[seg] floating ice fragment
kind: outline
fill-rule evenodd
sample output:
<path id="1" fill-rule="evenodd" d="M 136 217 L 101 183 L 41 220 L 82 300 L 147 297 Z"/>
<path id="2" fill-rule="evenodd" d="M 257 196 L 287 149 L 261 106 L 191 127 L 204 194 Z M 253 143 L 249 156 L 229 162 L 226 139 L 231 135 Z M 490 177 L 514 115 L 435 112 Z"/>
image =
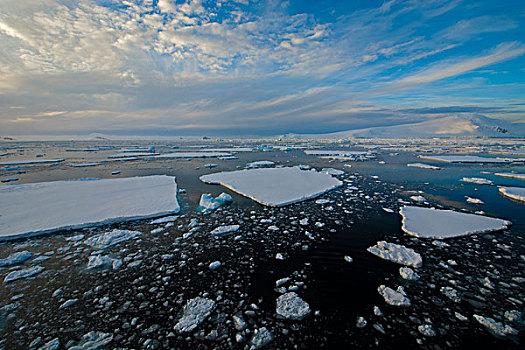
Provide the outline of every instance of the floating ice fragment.
<path id="1" fill-rule="evenodd" d="M 407 298 L 403 287 L 399 286 L 396 291 L 391 288 L 384 285 L 378 287 L 379 294 L 383 297 L 388 304 L 395 306 L 410 306 L 411 304 L 409 299 Z"/>
<path id="2" fill-rule="evenodd" d="M 425 336 L 430 337 L 432 337 L 436 335 L 436 333 L 432 326 L 432 325 L 427 324 L 423 324 L 418 326 L 418 331 Z"/>
<path id="3" fill-rule="evenodd" d="M 513 178 L 523 180 L 525 180 L 525 174 L 513 173 L 495 173 L 494 175 L 502 177 Z"/>
<path id="4" fill-rule="evenodd" d="M 168 216 L 153 220 L 154 221 L 149 222 L 150 225 L 160 224 L 169 223 L 176 221 L 179 217 L 178 215 L 173 215 L 175 216 Z"/>
<path id="5" fill-rule="evenodd" d="M 326 173 L 330 175 L 338 176 L 339 175 L 343 175 L 345 172 L 342 170 L 331 168 L 324 168 L 320 171 Z"/>
<path id="6" fill-rule="evenodd" d="M 277 314 L 287 319 L 300 320 L 306 316 L 310 313 L 310 309 L 309 304 L 302 299 L 294 292 L 290 292 L 277 297 L 276 312 Z"/>
<path id="7" fill-rule="evenodd" d="M 387 241 L 379 241 L 376 245 L 371 247 L 367 248 L 367 251 L 379 257 L 393 262 L 418 268 L 422 265 L 422 259 L 420 255 L 412 249 L 404 246 L 386 242 Z"/>
<path id="8" fill-rule="evenodd" d="M 21 263 L 31 258 L 32 257 L 32 253 L 28 251 L 19 251 L 21 252 L 16 252 L 3 259 L 0 259 L 0 267 L 5 267 Z"/>
<path id="9" fill-rule="evenodd" d="M 16 280 L 30 277 L 34 276 L 42 272 L 45 268 L 40 266 L 35 266 L 29 268 L 18 270 L 13 271 L 8 274 L 4 279 L 4 283 L 8 283 Z"/>
<path id="10" fill-rule="evenodd" d="M 470 177 L 463 177 L 460 181 L 464 182 L 473 183 L 481 185 L 493 185 L 493 182 L 490 180 L 484 178 Z"/>
<path id="11" fill-rule="evenodd" d="M 415 281 L 420 279 L 419 275 L 410 268 L 408 267 L 401 267 L 399 270 L 399 272 L 402 278 L 406 280 Z"/>
<path id="12" fill-rule="evenodd" d="M 214 301 L 209 299 L 200 297 L 196 297 L 188 301 L 183 308 L 183 316 L 179 319 L 178 323 L 174 326 L 174 330 L 180 333 L 184 333 L 191 332 L 197 328 L 199 324 L 203 322 L 211 313 L 215 309 L 216 305 Z"/>
<path id="13" fill-rule="evenodd" d="M 59 338 L 55 338 L 46 343 L 41 347 L 40 346 L 39 350 L 58 350 L 60 347 L 60 342 Z"/>
<path id="14" fill-rule="evenodd" d="M 213 271 L 214 270 L 218 269 L 222 264 L 220 261 L 215 261 L 209 264 L 209 269 Z"/>
<path id="15" fill-rule="evenodd" d="M 425 197 L 421 196 L 411 196 L 410 199 L 416 202 L 422 203 L 427 201 Z"/>
<path id="16" fill-rule="evenodd" d="M 485 204 L 481 199 L 477 198 L 469 197 L 467 195 L 466 200 L 468 203 L 481 205 Z"/>
<path id="17" fill-rule="evenodd" d="M 275 165 L 275 163 L 271 161 L 257 161 L 249 163 L 246 166 L 246 168 L 257 168 L 266 167 L 270 167 Z"/>
<path id="18" fill-rule="evenodd" d="M 98 331 L 92 331 L 82 336 L 80 343 L 76 345 L 68 348 L 68 350 L 97 350 L 106 349 L 108 344 L 113 340 L 113 335 L 109 333 L 106 333 Z"/>
<path id="19" fill-rule="evenodd" d="M 251 343 L 250 350 L 254 350 L 259 349 L 265 346 L 271 342 L 274 338 L 272 333 L 265 327 L 261 327 L 261 328 L 255 330 L 250 342 Z"/>
<path id="20" fill-rule="evenodd" d="M 114 230 L 93 236 L 88 238 L 84 243 L 88 245 L 92 246 L 96 248 L 103 249 L 119 243 L 123 242 L 127 240 L 134 239 L 143 234 L 137 231 L 114 229 Z"/>
<path id="21" fill-rule="evenodd" d="M 367 324 L 367 322 L 365 318 L 361 316 L 357 318 L 356 325 L 357 328 L 364 328 Z"/>
<path id="22" fill-rule="evenodd" d="M 437 166 L 434 166 L 423 163 L 410 163 L 406 165 L 408 166 L 406 167 L 413 167 L 427 169 L 436 170 L 440 170 L 441 168 Z"/>
<path id="23" fill-rule="evenodd" d="M 220 236 L 234 232 L 238 231 L 240 227 L 240 225 L 225 225 L 223 226 L 219 226 L 212 230 L 211 233 L 211 234 L 216 236 Z"/>
<path id="24" fill-rule="evenodd" d="M 66 308 L 72 305 L 73 305 L 78 302 L 78 299 L 70 299 L 66 301 L 58 308 L 62 309 Z"/>
<path id="25" fill-rule="evenodd" d="M 510 326 L 508 325 L 503 325 L 502 323 L 498 322 L 491 318 L 475 314 L 473 316 L 477 322 L 484 326 L 489 332 L 495 335 L 503 337 L 510 335 L 517 335 L 518 331 Z"/>
<path id="26" fill-rule="evenodd" d="M 215 210 L 224 205 L 229 204 L 233 202 L 233 198 L 229 195 L 223 192 L 215 198 L 209 193 L 205 193 L 201 195 L 201 200 L 200 198 L 199 206 L 197 210 L 204 212 L 210 212 Z"/>
<path id="27" fill-rule="evenodd" d="M 525 202 L 525 188 L 521 187 L 500 187 L 499 189 L 499 193 L 500 193 L 504 196 L 521 202 Z"/>

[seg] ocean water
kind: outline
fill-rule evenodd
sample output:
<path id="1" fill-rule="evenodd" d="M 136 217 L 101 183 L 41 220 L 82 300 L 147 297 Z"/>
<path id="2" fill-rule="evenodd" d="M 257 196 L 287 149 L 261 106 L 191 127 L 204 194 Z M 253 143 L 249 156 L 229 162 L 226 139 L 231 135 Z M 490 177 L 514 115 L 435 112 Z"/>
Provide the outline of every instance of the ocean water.
<path id="1" fill-rule="evenodd" d="M 2 278 L 13 269 L 38 265 L 46 268 L 40 275 L 6 284 L 0 291 L 0 317 L 1 345 L 5 348 L 25 348 L 40 337 L 40 345 L 58 336 L 63 347 L 78 343 L 82 336 L 93 330 L 113 335 L 111 347 L 144 348 L 246 348 L 255 330 L 266 326 L 275 336 L 267 348 L 370 348 L 462 348 L 488 345 L 494 348 L 520 348 L 523 344 L 523 330 L 518 336 L 502 337 L 493 335 L 474 319 L 474 314 L 489 317 L 522 330 L 523 324 L 505 320 L 505 311 L 522 311 L 525 300 L 525 205 L 500 196 L 496 187 L 460 182 L 461 177 L 484 177 L 499 185 L 522 186 L 525 181 L 494 176 L 495 172 L 525 172 L 523 163 L 499 165 L 453 164 L 417 159 L 418 153 L 381 151 L 375 159 L 351 162 L 332 161 L 305 155 L 303 150 L 238 153 L 235 160 L 183 159 L 105 163 L 94 167 L 72 168 L 67 163 L 101 161 L 121 147 L 152 144 L 147 142 L 114 143 L 115 149 L 93 152 L 67 152 L 71 148 L 95 147 L 94 143 L 47 143 L 15 144 L 3 161 L 30 158 L 40 153 L 45 158 L 66 158 L 65 162 L 52 166 L 34 166 L 2 171 L 2 178 L 16 176 L 23 183 L 94 177 L 106 178 L 163 174 L 177 176 L 178 187 L 187 190 L 178 196 L 182 208 L 181 217 L 161 234 L 149 233 L 162 225 L 149 225 L 150 220 L 140 220 L 79 230 L 60 231 L 49 235 L 1 243 L 0 259 L 22 249 L 50 259 L 40 262 L 29 262 L 1 270 Z M 329 167 L 345 170 L 343 186 L 319 197 L 330 201 L 322 205 L 310 200 L 281 208 L 267 208 L 220 186 L 201 183 L 198 176 L 219 171 L 236 170 L 256 160 L 269 160 L 284 166 L 307 164 L 318 169 Z M 419 239 L 402 233 L 398 209 L 414 192 L 420 190 L 430 206 L 471 212 L 482 210 L 488 215 L 513 221 L 513 225 L 506 231 L 445 240 L 447 247 L 436 246 L 431 239 Z M 130 229 L 144 232 L 140 239 L 125 242 L 104 250 L 101 254 L 124 260 L 121 269 L 86 270 L 88 258 L 97 251 L 85 244 L 66 241 L 65 237 L 83 234 L 86 238 L 114 228 Z M 381 239 L 415 249 L 423 258 L 423 266 L 417 270 L 421 280 L 412 283 L 402 280 L 398 272 L 400 265 L 380 259 L 365 250 Z M 311 313 L 301 321 L 284 320 L 275 315 L 276 299 L 282 292 L 276 289 L 275 281 L 290 276 L 289 285 L 310 305 Z M 173 329 L 187 300 L 197 296 L 216 300 L 217 307 L 195 332 L 180 335 Z M 222 191 L 232 195 L 235 203 L 208 215 L 199 214 L 196 210 L 201 193 L 219 195 Z M 389 306 L 377 292 L 378 285 L 404 286 L 412 305 L 408 307 Z M 157 152 L 195 150 L 202 142 L 155 144 Z M 209 233 L 215 226 L 239 223 L 240 232 L 220 238 L 211 237 Z M 187 239 L 182 238 L 191 219 L 198 219 L 200 230 Z M 249 330 L 237 331 L 233 325 L 232 315 L 243 315 Z M 442 170 L 410 168 L 405 164 L 416 162 L 438 165 Z M 424 324 L 433 326 L 436 336 L 425 336 L 417 328 Z M 486 205 L 475 205 L 465 202 L 465 196 L 480 198 Z M 219 270 L 210 271 L 208 266 L 211 261 L 222 261 Z M 363 328 L 356 327 L 357 317 L 364 317 L 368 324 Z M 457 300 L 446 295 L 446 287 L 457 291 Z M 74 305 L 59 309 L 66 300 L 75 300 Z M 224 142 L 209 142 L 206 146 L 226 146 Z M 57 288 L 63 291 L 62 296 L 52 297 Z M 203 167 L 209 163 L 219 164 L 215 169 Z M 382 315 L 374 314 L 374 305 L 380 308 Z M 353 262 L 345 262 L 344 256 L 352 256 Z M 394 213 L 384 212 L 383 207 L 394 209 Z M 487 277 L 494 284 L 490 288 L 485 281 Z M 128 263 L 141 261 L 140 265 L 133 267 Z M 308 217 L 307 226 L 298 223 Z M 466 317 L 466 321 L 460 320 L 457 313 Z M 285 260 L 275 259 L 278 252 Z M 119 176 L 110 174 L 119 169 Z M 236 335 L 244 339 L 237 343 Z"/>

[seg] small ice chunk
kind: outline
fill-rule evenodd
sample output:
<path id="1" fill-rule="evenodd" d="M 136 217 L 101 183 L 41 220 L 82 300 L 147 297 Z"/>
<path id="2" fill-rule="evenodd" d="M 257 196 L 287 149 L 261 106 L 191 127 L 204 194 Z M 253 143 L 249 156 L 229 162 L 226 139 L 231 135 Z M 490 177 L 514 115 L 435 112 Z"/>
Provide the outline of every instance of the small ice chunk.
<path id="1" fill-rule="evenodd" d="M 399 272 L 401 276 L 403 279 L 412 281 L 419 280 L 420 277 L 419 276 L 414 270 L 408 267 L 401 267 L 399 270 Z"/>
<path id="2" fill-rule="evenodd" d="M 466 202 L 473 204 L 476 204 L 481 205 L 485 204 L 482 200 L 478 198 L 470 197 L 467 196 L 466 198 Z"/>
<path id="3" fill-rule="evenodd" d="M 265 327 L 261 327 L 261 328 L 255 330 L 250 342 L 251 343 L 250 350 L 254 350 L 259 349 L 265 346 L 271 342 L 274 338 L 273 334 Z"/>
<path id="4" fill-rule="evenodd" d="M 68 348 L 68 350 L 91 350 L 106 349 L 108 344 L 113 340 L 113 335 L 109 333 L 106 333 L 98 331 L 91 331 L 83 335 L 79 343 L 76 345 Z"/>
<path id="5" fill-rule="evenodd" d="M 324 168 L 323 167 L 322 172 L 326 173 L 330 175 L 338 176 L 339 175 L 343 175 L 345 172 L 342 170 L 331 168 Z"/>
<path id="6" fill-rule="evenodd" d="M 218 236 L 222 236 L 226 234 L 238 231 L 240 227 L 240 225 L 222 225 L 224 226 L 219 226 L 212 230 L 211 233 L 213 235 Z"/>
<path id="7" fill-rule="evenodd" d="M 364 328 L 367 324 L 367 322 L 365 318 L 361 316 L 357 318 L 356 325 L 357 328 Z"/>
<path id="8" fill-rule="evenodd" d="M 418 331 L 425 336 L 430 337 L 432 337 L 436 335 L 436 333 L 431 324 L 423 324 L 418 326 Z"/>
<path id="9" fill-rule="evenodd" d="M 66 301 L 58 308 L 63 309 L 73 305 L 78 302 L 78 299 L 70 299 Z"/>
<path id="10" fill-rule="evenodd" d="M 211 313 L 215 309 L 216 305 L 214 301 L 210 299 L 200 297 L 196 297 L 188 301 L 183 308 L 183 314 L 176 325 L 174 326 L 174 330 L 180 333 L 184 333 L 191 332 L 197 328 L 199 324 L 203 322 Z"/>
<path id="11" fill-rule="evenodd" d="M 289 282 L 290 280 L 291 282 L 291 278 L 290 277 L 287 277 L 280 279 L 276 281 L 275 285 L 277 286 L 275 287 L 280 287 Z"/>
<path id="12" fill-rule="evenodd" d="M 211 212 L 217 209 L 221 206 L 232 203 L 234 199 L 229 195 L 223 192 L 214 199 L 211 193 L 206 193 L 202 194 L 199 204 L 198 210 L 202 212 Z"/>
<path id="13" fill-rule="evenodd" d="M 403 287 L 399 286 L 396 291 L 391 288 L 384 285 L 378 287 L 379 294 L 383 297 L 388 304 L 395 306 L 410 306 L 411 304 L 409 299 L 407 298 Z"/>
<path id="14" fill-rule="evenodd" d="M 149 224 L 152 225 L 160 224 L 169 223 L 176 221 L 179 217 L 178 215 L 174 215 L 172 216 L 168 216 L 157 219 L 150 222 Z"/>
<path id="15" fill-rule="evenodd" d="M 347 255 L 345 255 L 344 258 L 345 261 L 350 263 L 353 262 L 353 258 Z"/>
<path id="16" fill-rule="evenodd" d="M 276 304 L 276 313 L 284 318 L 296 320 L 300 320 L 309 314 L 311 310 L 310 309 L 309 304 L 302 299 L 294 292 L 289 292 L 278 297 Z"/>
<path id="17" fill-rule="evenodd" d="M 41 347 L 37 350 L 58 350 L 60 347 L 60 341 L 58 337 L 56 338 L 55 338 L 46 343 Z"/>
<path id="18" fill-rule="evenodd" d="M 386 242 L 387 241 L 379 241 L 376 245 L 371 247 L 367 248 L 367 251 L 383 259 L 384 259 L 401 264 L 417 268 L 422 265 L 422 259 L 420 255 L 412 249 L 404 246 Z"/>
<path id="19" fill-rule="evenodd" d="M 83 234 L 80 234 L 69 237 L 66 237 L 65 240 L 71 242 L 77 242 L 83 240 L 85 236 Z"/>
<path id="20" fill-rule="evenodd" d="M 112 258 L 107 256 L 97 255 L 93 255 L 95 256 L 90 256 L 88 259 L 87 269 L 91 269 L 104 268 L 110 266 L 115 270 L 116 270 L 122 266 L 122 260 L 120 259 Z"/>
<path id="21" fill-rule="evenodd" d="M 137 231 L 114 229 L 114 230 L 93 236 L 88 238 L 84 243 L 88 245 L 92 246 L 96 248 L 103 249 L 119 243 L 123 242 L 127 240 L 133 239 L 143 234 Z"/>
<path id="22" fill-rule="evenodd" d="M 25 269 L 17 270 L 11 272 L 5 277 L 4 282 L 4 283 L 8 283 L 16 280 L 30 277 L 34 276 L 42 272 L 45 268 L 40 266 L 34 266 Z"/>
<path id="23" fill-rule="evenodd" d="M 435 170 L 439 170 L 441 169 L 440 167 L 427 164 L 423 163 L 409 163 L 408 162 L 407 167 L 413 167 L 427 169 Z"/>
<path id="24" fill-rule="evenodd" d="M 389 213 L 394 213 L 394 209 L 393 211 L 392 209 L 383 207 L 382 209 L 386 212 Z"/>
<path id="25" fill-rule="evenodd" d="M 470 177 L 463 177 L 461 180 L 462 182 L 473 183 L 481 185 L 493 185 L 493 182 L 490 180 L 484 178 Z"/>
<path id="26" fill-rule="evenodd" d="M 475 314 L 473 316 L 477 322 L 484 326 L 489 332 L 495 335 L 503 337 L 510 335 L 517 335 L 518 331 L 510 326 L 508 325 L 503 325 L 502 323 L 498 322 L 491 318 Z"/>
<path id="27" fill-rule="evenodd" d="M 28 251 L 19 251 L 21 252 L 16 252 L 3 259 L 0 259 L 0 267 L 4 267 L 11 266 L 17 264 L 23 263 L 24 262 L 32 257 L 32 253 Z"/>
<path id="28" fill-rule="evenodd" d="M 411 196 L 410 199 L 416 202 L 422 203 L 427 201 L 428 200 L 424 197 L 419 195 L 420 196 Z"/>
<path id="29" fill-rule="evenodd" d="M 209 264 L 209 269 L 211 270 L 215 270 L 219 268 L 222 264 L 220 261 L 215 261 Z"/>
<path id="30" fill-rule="evenodd" d="M 275 163 L 271 161 L 267 161 L 263 160 L 264 161 L 257 161 L 249 163 L 245 166 L 249 169 L 253 168 L 270 167 L 271 167 L 275 165 Z"/>
<path id="31" fill-rule="evenodd" d="M 239 331 L 246 329 L 247 325 L 246 321 L 243 319 L 241 315 L 233 315 L 232 318 L 234 322 L 235 329 Z"/>

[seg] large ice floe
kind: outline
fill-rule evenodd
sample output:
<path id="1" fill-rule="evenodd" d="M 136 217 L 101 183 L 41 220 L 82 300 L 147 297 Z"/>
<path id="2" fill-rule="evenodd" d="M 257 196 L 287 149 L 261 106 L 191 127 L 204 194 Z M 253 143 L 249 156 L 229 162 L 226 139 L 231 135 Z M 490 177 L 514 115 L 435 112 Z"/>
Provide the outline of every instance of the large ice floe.
<path id="1" fill-rule="evenodd" d="M 525 174 L 515 173 L 494 173 L 494 175 L 502 177 L 518 179 L 523 180 L 525 180 Z"/>
<path id="2" fill-rule="evenodd" d="M 451 163 L 506 163 L 510 161 L 507 159 L 495 158 L 475 156 L 469 155 L 439 155 L 441 156 L 433 155 L 420 155 L 419 158 L 439 161 Z"/>
<path id="3" fill-rule="evenodd" d="M 228 172 L 222 172 L 200 176 L 201 181 L 212 184 L 220 184 L 236 192 L 264 205 L 271 206 L 282 206 L 293 203 L 298 202 L 315 197 L 342 185 L 341 181 L 327 174 L 313 170 L 309 171 L 302 170 L 297 167 L 285 167 L 281 168 L 267 168 L 243 170 Z"/>
<path id="4" fill-rule="evenodd" d="M 215 308 L 216 304 L 213 300 L 205 298 L 200 297 L 196 297 L 188 301 L 183 308 L 183 314 L 176 325 L 175 324 L 174 330 L 180 333 L 184 333 L 191 332 L 197 328 L 199 324 L 203 322 L 211 313 Z"/>
<path id="5" fill-rule="evenodd" d="M 525 202 L 525 188 L 521 187 L 499 187 L 499 192 L 504 196 L 521 202 Z"/>
<path id="6" fill-rule="evenodd" d="M 104 223 L 159 216 L 179 212 L 180 208 L 176 198 L 177 186 L 174 177 L 160 175 L 156 176 L 110 179 L 92 179 L 80 181 L 61 181 L 3 186 L 0 189 L 0 213 L 0 238 L 6 239 L 69 228 L 78 228 L 100 223 Z"/>
<path id="7" fill-rule="evenodd" d="M 391 288 L 384 285 L 379 285 L 378 290 L 379 294 L 383 297 L 388 304 L 395 306 L 409 306 L 411 305 L 410 301 L 407 297 L 403 287 L 400 286 L 395 290 Z"/>
<path id="8" fill-rule="evenodd" d="M 310 313 L 310 309 L 309 304 L 302 299 L 294 292 L 289 292 L 278 297 L 276 303 L 276 313 L 281 316 L 288 319 L 299 320 L 305 317 Z"/>
<path id="9" fill-rule="evenodd" d="M 411 206 L 405 206 L 400 209 L 400 213 L 402 217 L 402 229 L 407 233 L 418 237 L 435 238 L 445 238 L 461 236 L 472 234 L 489 232 L 502 230 L 510 226 L 511 222 L 506 220 L 448 210 L 442 210 Z"/>
<path id="10" fill-rule="evenodd" d="M 405 246 L 392 243 L 389 243 L 385 241 L 380 241 L 375 245 L 368 248 L 367 247 L 367 251 L 383 259 L 387 260 L 404 265 L 411 266 L 417 268 L 422 265 L 422 259 L 419 253 L 415 252 L 413 249 L 405 247 Z"/>

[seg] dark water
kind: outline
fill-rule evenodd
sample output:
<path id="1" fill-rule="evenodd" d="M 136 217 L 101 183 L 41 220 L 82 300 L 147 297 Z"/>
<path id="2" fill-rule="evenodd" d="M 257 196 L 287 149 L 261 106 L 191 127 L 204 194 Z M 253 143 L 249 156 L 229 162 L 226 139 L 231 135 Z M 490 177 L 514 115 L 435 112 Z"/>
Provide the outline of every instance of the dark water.
<path id="1" fill-rule="evenodd" d="M 91 330 L 114 334 L 111 347 L 148 348 L 245 348 L 254 330 L 267 326 L 275 337 L 268 348 L 370 348 L 467 348 L 472 347 L 521 348 L 524 334 L 503 339 L 493 336 L 473 319 L 474 313 L 503 322 L 505 310 L 523 311 L 525 291 L 525 206 L 498 195 L 497 187 L 459 182 L 462 177 L 485 177 L 498 185 L 523 186 L 524 181 L 493 176 L 494 172 L 525 172 L 523 164 L 502 166 L 440 163 L 417 159 L 417 154 L 401 152 L 395 156 L 383 151 L 376 159 L 351 163 L 352 168 L 343 167 L 343 163 L 305 155 L 301 150 L 239 153 L 236 160 L 186 159 L 110 163 L 86 168 L 69 168 L 64 163 L 98 161 L 117 151 L 65 152 L 65 148 L 91 146 L 95 144 L 66 144 L 42 143 L 23 148 L 23 159 L 42 153 L 45 158 L 61 157 L 67 159 L 62 165 L 22 168 L 28 172 L 17 175 L 22 183 L 91 177 L 123 177 L 162 174 L 177 176 L 177 185 L 188 192 L 179 195 L 183 216 L 163 233 L 155 235 L 148 232 L 155 227 L 143 220 L 4 243 L 0 246 L 0 258 L 14 251 L 25 249 L 36 255 L 54 251 L 47 261 L 38 264 L 47 269 L 36 277 L 5 284 L 0 293 L 0 307 L 16 304 L 16 310 L 1 313 L 2 343 L 5 348 L 25 348 L 39 336 L 41 345 L 57 336 L 65 349 Z M 281 208 L 266 208 L 219 186 L 203 184 L 197 178 L 204 174 L 235 169 L 255 160 L 270 160 L 284 166 L 306 164 L 317 168 L 332 167 L 346 170 L 345 185 L 320 197 L 332 201 L 321 205 L 312 200 Z M 488 215 L 512 220 L 514 226 L 503 232 L 447 240 L 448 247 L 438 247 L 427 239 L 417 239 L 402 232 L 399 215 L 384 212 L 381 208 L 399 209 L 399 199 L 410 201 L 411 191 L 422 191 L 431 206 L 471 211 L 483 210 Z M 126 242 L 110 248 L 104 254 L 144 261 L 138 268 L 124 267 L 118 270 L 86 271 L 87 258 L 95 248 L 64 241 L 64 237 L 80 233 L 90 236 L 117 227 L 145 232 L 140 240 Z M 418 282 L 405 282 L 398 276 L 399 265 L 377 258 L 365 250 L 380 239 L 410 247 L 422 254 L 424 265 L 417 271 L 421 278 Z M 275 288 L 275 280 L 292 276 L 292 284 L 298 285 L 298 294 L 309 303 L 312 313 L 301 321 L 282 320 L 275 313 L 275 300 L 280 294 Z M 198 295 L 217 300 L 217 309 L 192 335 L 174 334 L 173 328 L 186 301 Z M 195 211 L 201 194 L 207 192 L 217 195 L 225 191 L 233 196 L 235 203 L 209 215 L 201 215 Z M 381 284 L 393 287 L 404 286 L 413 305 L 405 308 L 387 305 L 376 289 Z M 245 340 L 237 344 L 230 317 L 242 313 L 252 333 L 241 332 Z M 239 233 L 218 239 L 210 236 L 208 232 L 218 224 L 241 224 Z M 187 239 L 181 239 L 191 218 L 197 218 L 202 225 L 200 231 Z M 405 167 L 413 161 L 442 166 L 440 171 Z M 427 338 L 417 331 L 420 324 L 431 324 L 437 335 Z M 458 291 L 461 300 L 453 301 L 441 292 L 441 287 L 452 287 Z M 169 144 L 155 146 L 162 153 L 182 150 L 198 143 L 187 143 L 177 150 Z M 207 265 L 217 259 L 224 264 L 217 272 L 210 272 Z M 466 204 L 465 196 L 480 198 L 486 205 Z M 58 307 L 67 299 L 78 299 L 76 304 L 64 309 Z M 360 315 L 367 320 L 367 327 L 357 329 L 356 320 Z M 496 288 L 484 287 L 482 280 L 488 276 Z M 50 297 L 58 287 L 64 291 L 63 298 Z M 297 224 L 301 218 L 309 218 L 308 226 Z M 378 306 L 384 315 L 374 315 L 373 306 Z M 207 163 L 218 163 L 218 168 L 205 169 Z M 285 254 L 286 260 L 274 259 L 277 253 Z M 262 218 L 272 218 L 272 223 L 260 224 Z M 459 321 L 456 312 L 467 317 L 467 321 Z M 344 260 L 345 254 L 354 258 L 351 264 Z M 270 225 L 278 225 L 279 231 L 267 230 Z M 3 170 L 3 176 L 11 177 L 13 171 Z M 163 259 L 164 254 L 174 254 L 173 259 Z M 345 193 L 351 185 L 360 189 Z M 16 158 L 10 155 L 1 159 L 7 161 Z M 116 176 L 110 175 L 115 169 L 122 172 Z M 106 296 L 111 304 L 100 302 Z"/>

